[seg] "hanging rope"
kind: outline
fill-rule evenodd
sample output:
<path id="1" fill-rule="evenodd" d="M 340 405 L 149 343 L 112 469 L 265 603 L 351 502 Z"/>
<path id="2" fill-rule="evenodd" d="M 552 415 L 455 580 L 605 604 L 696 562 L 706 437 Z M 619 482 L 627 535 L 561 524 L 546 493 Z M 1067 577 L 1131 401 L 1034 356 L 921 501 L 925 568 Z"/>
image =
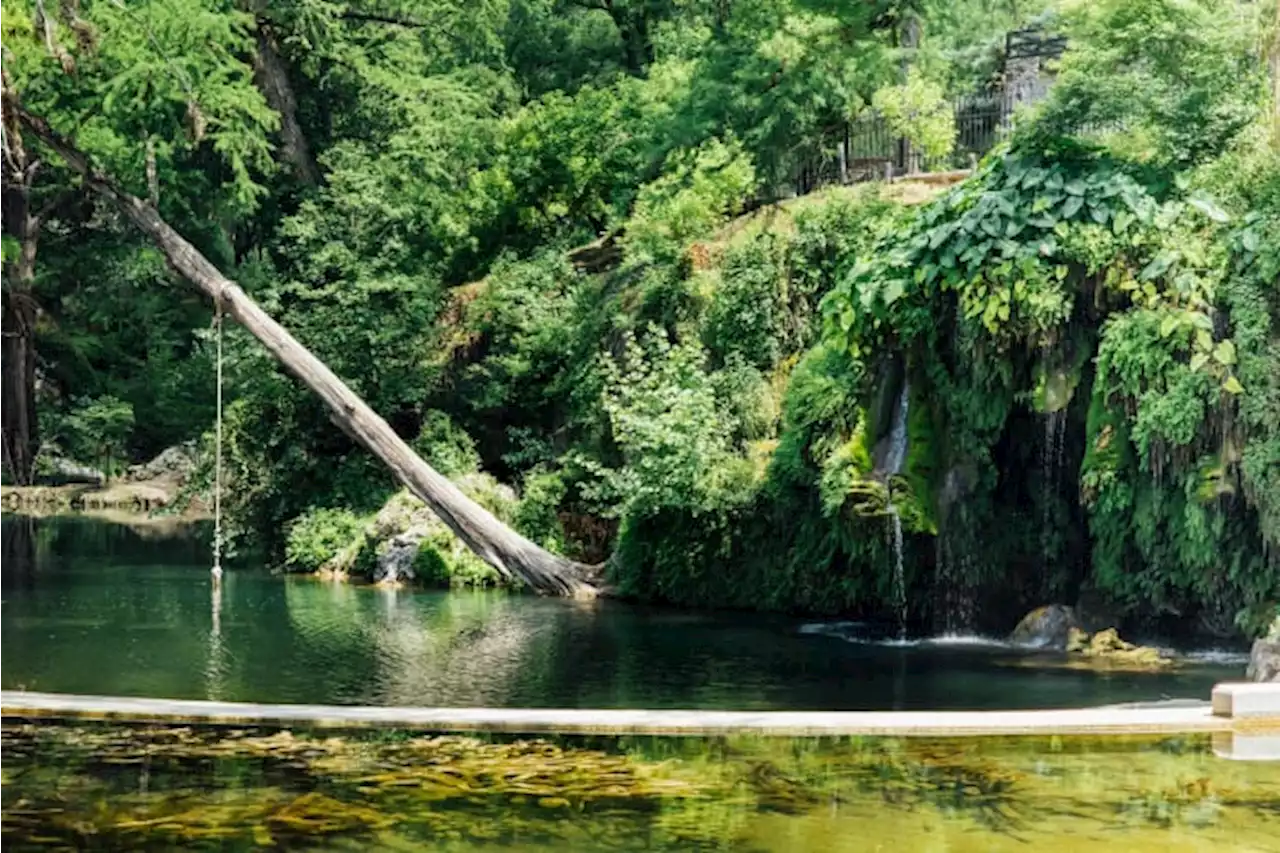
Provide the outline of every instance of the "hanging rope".
<path id="1" fill-rule="evenodd" d="M 213 551 L 213 565 L 211 571 L 215 582 L 220 581 L 223 571 L 221 565 L 221 556 L 223 540 L 221 516 L 222 469 L 223 421 L 223 317 L 221 300 L 218 299 L 215 311 L 216 362 L 216 401 L 215 434 L 214 518 L 215 524 Z"/>

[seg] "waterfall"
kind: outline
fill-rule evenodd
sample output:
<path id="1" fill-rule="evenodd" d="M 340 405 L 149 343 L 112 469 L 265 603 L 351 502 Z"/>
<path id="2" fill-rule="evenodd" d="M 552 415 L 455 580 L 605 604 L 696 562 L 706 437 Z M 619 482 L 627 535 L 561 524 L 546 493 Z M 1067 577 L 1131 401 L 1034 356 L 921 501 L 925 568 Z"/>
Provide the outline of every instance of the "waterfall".
<path id="1" fill-rule="evenodd" d="M 909 386 L 905 379 L 895 411 L 890 433 L 885 465 L 888 500 L 887 508 L 890 540 L 894 555 L 893 602 L 897 616 L 899 637 L 906 636 L 907 604 L 903 551 L 903 538 L 901 520 L 892 496 L 891 478 L 900 473 L 905 462 L 907 446 L 907 421 L 909 405 Z"/>
<path id="2" fill-rule="evenodd" d="M 890 504 L 889 508 L 890 530 L 895 562 L 893 581 L 893 601 L 897 617 L 899 638 L 905 637 L 907 616 L 907 600 L 905 582 L 903 551 L 903 537 L 900 517 L 894 505 Z"/>
<path id="3" fill-rule="evenodd" d="M 951 528 L 967 529 L 964 507 L 956 509 L 959 520 L 952 520 L 945 529 L 939 531 L 936 542 L 935 612 L 934 630 L 941 635 L 969 634 L 973 629 L 976 606 L 971 580 L 975 566 L 969 550 Z"/>
<path id="4" fill-rule="evenodd" d="M 1054 522 L 1053 505 L 1058 489 L 1065 451 L 1066 411 L 1062 410 L 1045 413 L 1044 434 L 1041 449 L 1041 527 L 1040 531 L 1041 549 L 1041 588 L 1038 593 L 1044 597 L 1050 594 L 1051 564 L 1054 556 L 1052 531 Z"/>
<path id="5" fill-rule="evenodd" d="M 889 439 L 889 445 L 884 465 L 887 475 L 891 477 L 900 473 L 905 460 L 907 445 L 907 421 L 909 405 L 909 387 L 905 380 L 894 412 Z"/>

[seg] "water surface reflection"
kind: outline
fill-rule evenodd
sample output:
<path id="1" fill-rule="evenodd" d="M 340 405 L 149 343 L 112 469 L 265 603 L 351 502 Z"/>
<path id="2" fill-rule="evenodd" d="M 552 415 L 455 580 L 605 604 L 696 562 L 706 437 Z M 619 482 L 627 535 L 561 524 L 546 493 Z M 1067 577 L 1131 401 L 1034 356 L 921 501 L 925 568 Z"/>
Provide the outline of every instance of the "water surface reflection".
<path id="1" fill-rule="evenodd" d="M 263 571 L 229 570 L 218 589 L 210 581 L 207 529 L 182 536 L 145 537 L 126 527 L 78 518 L 21 520 L 4 517 L 2 653 L 4 687 L 47 691 L 245 701 L 470 706 L 792 709 L 950 709 L 1072 707 L 1167 698 L 1206 698 L 1215 681 L 1241 677 L 1243 664 L 1215 658 L 1192 662 L 1177 671 L 1146 675 L 1090 672 L 1039 666 L 1052 661 L 998 644 L 973 642 L 867 643 L 862 626 L 757 614 L 694 612 L 636 606 L 614 601 L 576 602 L 492 592 L 397 591 L 272 576 Z"/>

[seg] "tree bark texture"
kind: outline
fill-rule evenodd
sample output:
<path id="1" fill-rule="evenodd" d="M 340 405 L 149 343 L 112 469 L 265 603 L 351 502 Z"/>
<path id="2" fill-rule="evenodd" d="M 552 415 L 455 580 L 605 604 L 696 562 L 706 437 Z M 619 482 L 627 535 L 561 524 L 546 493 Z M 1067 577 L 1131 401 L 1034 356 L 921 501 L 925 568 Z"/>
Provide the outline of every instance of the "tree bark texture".
<path id="1" fill-rule="evenodd" d="M 518 578 L 539 593 L 584 597 L 599 593 L 600 569 L 551 554 L 503 524 L 426 463 L 374 411 L 323 364 L 159 216 L 151 206 L 120 188 L 112 179 L 94 169 L 85 154 L 53 130 L 44 119 L 25 112 L 17 103 L 9 104 L 23 126 L 65 160 L 83 178 L 88 188 L 117 207 L 131 222 L 155 242 L 174 269 L 198 287 L 261 342 L 294 376 L 319 395 L 345 430 L 366 446 L 479 557 L 508 578 Z"/>
<path id="2" fill-rule="evenodd" d="M 0 327 L 3 342 L 0 346 L 0 429 L 4 468 L 12 481 L 19 485 L 31 485 L 34 475 L 34 457 L 39 446 L 35 402 L 35 330 L 38 311 L 33 292 L 41 216 L 31 210 L 31 190 L 40 163 L 29 160 L 18 135 L 11 132 L 6 160 L 4 218 L 18 244 L 18 257 L 7 267 L 3 293 L 3 315 Z"/>
<path id="3" fill-rule="evenodd" d="M 298 178 L 306 184 L 313 185 L 319 181 L 319 174 L 306 137 L 297 118 L 297 104 L 286 66 L 277 48 L 275 35 L 268 23 L 260 20 L 257 27 L 254 67 L 255 84 L 273 110 L 280 115 L 281 155 L 293 169 Z"/>

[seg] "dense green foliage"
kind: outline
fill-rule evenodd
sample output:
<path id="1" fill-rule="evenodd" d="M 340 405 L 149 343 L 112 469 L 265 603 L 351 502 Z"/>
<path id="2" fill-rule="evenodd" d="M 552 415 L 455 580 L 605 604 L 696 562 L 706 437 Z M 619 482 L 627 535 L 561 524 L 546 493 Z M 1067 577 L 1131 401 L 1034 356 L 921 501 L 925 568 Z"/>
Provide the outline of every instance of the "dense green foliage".
<path id="1" fill-rule="evenodd" d="M 1003 629 L 1020 608 L 1094 593 L 1131 620 L 1174 620 L 1220 634 L 1261 628 L 1280 594 L 1280 166 L 1264 113 L 1273 10 L 1215 0 L 1107 0 L 1103 2 L 624 2 L 266 3 L 88 2 L 53 13 L 5 0 L 5 84 L 177 226 L 449 477 L 486 473 L 518 489 L 520 501 L 502 514 L 533 540 L 582 560 L 605 560 L 624 594 L 688 604 L 856 613 L 886 619 L 905 590 L 913 624 Z M 44 312 L 38 329 L 40 429 L 49 448 L 112 469 L 209 430 L 212 404 L 210 315 L 112 213 L 86 198 L 51 157 L 29 188 L 33 206 L 47 207 L 33 283 L 15 277 L 19 235 L 5 233 L 6 295 L 25 287 Z M 251 339 L 226 332 L 228 504 L 234 534 L 294 568 L 312 569 L 350 550 L 366 570 L 380 543 L 354 548 L 395 484 Z M 948 155 L 958 133 L 949 99 L 994 84 L 1004 30 L 1039 20 L 1071 39 L 1051 92 L 961 185 L 905 200 L 884 188 L 832 189 L 778 204 L 816 158 L 831 158 L 845 122 L 871 109 L 930 159 Z M 488 583 L 494 579 L 447 535 L 423 548 L 417 574 L 440 583 Z M 905 530 L 904 590 L 894 590 L 893 517 Z M 901 465 L 891 449 L 894 427 L 907 438 Z"/>

